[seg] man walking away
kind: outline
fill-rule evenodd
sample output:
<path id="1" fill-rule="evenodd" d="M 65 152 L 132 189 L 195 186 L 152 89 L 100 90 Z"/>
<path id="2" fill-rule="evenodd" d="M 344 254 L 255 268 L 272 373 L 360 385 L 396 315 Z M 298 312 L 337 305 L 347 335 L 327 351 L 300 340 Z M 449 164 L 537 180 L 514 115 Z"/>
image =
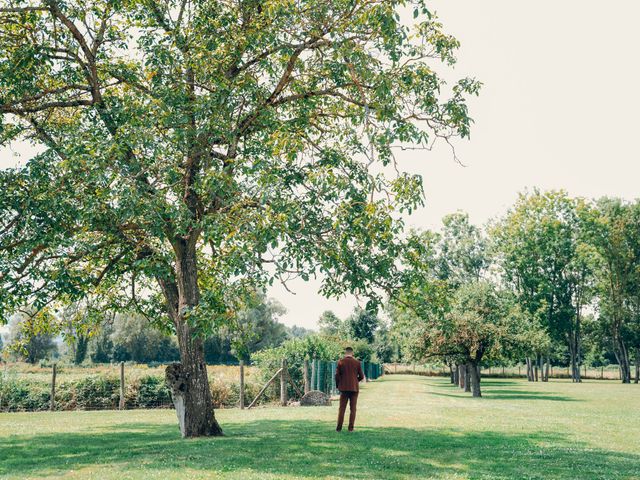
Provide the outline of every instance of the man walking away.
<path id="1" fill-rule="evenodd" d="M 365 378 L 362 370 L 360 361 L 354 358 L 352 347 L 346 347 L 344 353 L 344 357 L 338 361 L 335 376 L 336 385 L 340 393 L 340 400 L 337 427 L 336 431 L 341 431 L 343 424 L 346 407 L 348 402 L 350 404 L 349 431 L 353 431 L 356 414 L 356 409 L 359 390 L 359 382 Z"/>

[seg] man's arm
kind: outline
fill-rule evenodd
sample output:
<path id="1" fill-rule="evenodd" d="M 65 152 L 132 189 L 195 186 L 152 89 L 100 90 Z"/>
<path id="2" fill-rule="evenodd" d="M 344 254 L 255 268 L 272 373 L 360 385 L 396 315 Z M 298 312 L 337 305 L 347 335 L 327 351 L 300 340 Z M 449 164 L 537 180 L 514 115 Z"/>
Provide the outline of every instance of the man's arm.
<path id="1" fill-rule="evenodd" d="M 359 382 L 362 381 L 365 377 L 360 362 L 358 362 L 358 368 L 357 377 Z"/>
<path id="2" fill-rule="evenodd" d="M 335 376 L 335 380 L 336 388 L 339 388 L 339 386 L 341 375 L 341 363 L 339 360 L 337 363 Z"/>

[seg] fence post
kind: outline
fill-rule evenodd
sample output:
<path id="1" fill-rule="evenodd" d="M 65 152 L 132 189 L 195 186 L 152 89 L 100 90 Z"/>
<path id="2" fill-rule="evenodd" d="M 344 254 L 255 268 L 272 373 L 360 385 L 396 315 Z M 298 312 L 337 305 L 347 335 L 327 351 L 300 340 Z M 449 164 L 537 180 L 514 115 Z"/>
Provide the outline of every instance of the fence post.
<path id="1" fill-rule="evenodd" d="M 124 409 L 125 402 L 124 387 L 125 383 L 124 366 L 124 362 L 120 362 L 120 390 L 119 409 L 122 410 Z"/>
<path id="2" fill-rule="evenodd" d="M 57 364 L 53 362 L 52 371 L 51 391 L 50 404 L 50 410 L 53 411 L 55 410 L 55 388 L 56 384 Z"/>
<path id="3" fill-rule="evenodd" d="M 335 395 L 337 390 L 337 387 L 335 382 L 335 378 L 337 367 L 337 362 L 331 362 L 331 395 Z"/>
<path id="4" fill-rule="evenodd" d="M 311 365 L 311 390 L 317 390 L 316 375 L 317 377 L 317 364 L 315 354 L 314 356 Z"/>
<path id="5" fill-rule="evenodd" d="M 284 357 L 282 360 L 282 368 L 280 376 L 280 401 L 282 406 L 287 406 L 287 388 L 286 384 L 287 366 L 287 362 Z"/>
<path id="6" fill-rule="evenodd" d="M 244 409 L 244 391 L 245 387 L 244 382 L 244 360 L 241 359 L 240 362 L 240 409 Z"/>
<path id="7" fill-rule="evenodd" d="M 303 363 L 303 367 L 304 389 L 304 394 L 308 393 L 310 390 L 309 368 L 309 361 L 306 357 Z"/>

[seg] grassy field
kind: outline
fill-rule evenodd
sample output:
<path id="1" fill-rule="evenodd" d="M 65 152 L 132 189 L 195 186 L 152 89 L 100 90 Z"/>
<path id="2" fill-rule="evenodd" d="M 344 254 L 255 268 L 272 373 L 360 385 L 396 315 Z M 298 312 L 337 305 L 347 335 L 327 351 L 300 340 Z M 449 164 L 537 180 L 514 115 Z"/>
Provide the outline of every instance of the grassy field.
<path id="1" fill-rule="evenodd" d="M 427 478 L 460 479 L 640 479 L 640 387 L 612 382 L 597 381 L 574 385 L 565 381 L 531 384 L 518 380 L 483 380 L 485 398 L 473 399 L 447 383 L 445 379 L 413 376 L 391 375 L 365 386 L 360 396 L 357 431 L 336 433 L 333 426 L 337 406 L 310 408 L 261 408 L 249 411 L 221 410 L 218 415 L 226 434 L 225 438 L 185 440 L 180 439 L 173 410 L 153 410 L 0 414 L 0 478 L 145 479 L 313 479 L 404 479 Z"/>
<path id="2" fill-rule="evenodd" d="M 58 365 L 57 370 L 57 381 L 60 382 L 80 379 L 90 375 L 109 375 L 114 377 L 119 376 L 120 368 L 119 363 L 113 364 L 94 364 L 86 366 Z M 7 363 L 2 367 L 2 371 L 21 379 L 32 382 L 51 383 L 52 368 L 28 364 L 23 362 Z M 230 383 L 239 381 L 239 366 L 231 365 L 207 365 L 208 376 Z M 133 378 L 145 375 L 153 375 L 164 377 L 166 365 L 151 367 L 144 364 L 135 364 L 125 363 L 125 378 Z M 257 371 L 257 369 L 248 365 L 245 369 L 245 376 L 249 382 Z"/>

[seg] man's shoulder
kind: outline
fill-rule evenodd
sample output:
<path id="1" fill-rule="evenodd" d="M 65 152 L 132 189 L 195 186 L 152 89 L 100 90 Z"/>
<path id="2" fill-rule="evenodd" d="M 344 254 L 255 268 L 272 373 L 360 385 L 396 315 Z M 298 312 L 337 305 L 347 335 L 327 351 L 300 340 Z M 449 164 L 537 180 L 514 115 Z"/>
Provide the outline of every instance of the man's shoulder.
<path id="1" fill-rule="evenodd" d="M 361 362 L 357 359 L 353 357 L 346 357 L 341 359 L 340 359 L 338 363 L 342 365 L 350 363 L 354 365 L 359 365 L 360 363 Z"/>

